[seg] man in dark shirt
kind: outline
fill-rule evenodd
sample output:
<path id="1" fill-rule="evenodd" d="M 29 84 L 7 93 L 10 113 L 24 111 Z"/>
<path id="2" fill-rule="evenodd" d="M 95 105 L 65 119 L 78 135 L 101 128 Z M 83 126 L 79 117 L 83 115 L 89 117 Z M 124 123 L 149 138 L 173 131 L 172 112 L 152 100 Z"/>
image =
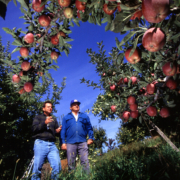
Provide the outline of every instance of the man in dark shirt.
<path id="1" fill-rule="evenodd" d="M 42 166 L 46 158 L 47 158 L 51 166 L 52 170 L 51 175 L 51 179 L 56 180 L 57 180 L 61 169 L 61 164 L 60 159 L 59 152 L 55 144 L 55 140 L 56 140 L 55 136 L 59 136 L 62 127 L 60 126 L 59 128 L 57 120 L 51 116 L 52 109 L 52 105 L 51 101 L 45 101 L 43 105 L 43 114 L 39 115 L 36 116 L 33 121 L 32 128 L 34 134 L 33 137 L 35 139 L 34 148 L 34 159 L 33 174 L 31 180 L 40 180 L 40 177 Z"/>

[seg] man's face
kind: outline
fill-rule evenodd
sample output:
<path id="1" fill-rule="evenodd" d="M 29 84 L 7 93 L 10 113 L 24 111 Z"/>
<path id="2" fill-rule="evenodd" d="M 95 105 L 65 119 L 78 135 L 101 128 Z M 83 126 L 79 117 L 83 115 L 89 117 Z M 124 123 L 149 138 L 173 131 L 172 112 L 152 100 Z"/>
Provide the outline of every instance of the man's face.
<path id="1" fill-rule="evenodd" d="M 50 114 L 52 111 L 52 104 L 51 103 L 47 103 L 46 103 L 44 108 L 43 106 L 43 111 L 46 113 Z"/>
<path id="2" fill-rule="evenodd" d="M 78 112 L 80 108 L 79 105 L 79 103 L 73 103 L 70 108 L 72 112 L 73 111 Z"/>

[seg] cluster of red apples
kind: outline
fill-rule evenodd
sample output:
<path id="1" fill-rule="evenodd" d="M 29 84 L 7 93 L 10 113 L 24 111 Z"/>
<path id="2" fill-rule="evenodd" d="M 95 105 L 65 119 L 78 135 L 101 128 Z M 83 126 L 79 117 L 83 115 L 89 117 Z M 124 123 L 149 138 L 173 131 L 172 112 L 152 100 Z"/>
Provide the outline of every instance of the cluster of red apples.
<path id="1" fill-rule="evenodd" d="M 169 14 L 170 10 L 170 4 L 169 0 L 162 0 L 158 1 L 154 0 L 143 0 L 141 10 L 137 10 L 135 14 L 134 15 L 131 19 L 139 18 L 143 15 L 145 19 L 149 22 L 154 23 L 158 23 L 165 19 Z M 144 48 L 150 52 L 156 52 L 163 48 L 166 42 L 166 36 L 164 32 L 159 28 L 152 27 L 145 32 L 142 38 L 142 44 Z M 162 71 L 165 76 L 168 76 L 167 80 L 164 82 L 164 86 L 174 91 L 177 87 L 177 82 L 171 77 L 173 76 L 177 73 L 179 73 L 179 67 L 176 62 L 172 62 L 168 61 L 162 66 Z M 132 95 L 127 98 L 127 102 L 129 106 L 130 111 L 124 111 L 121 118 L 126 122 L 127 122 L 130 117 L 135 118 L 139 117 L 138 116 L 138 105 L 137 105 L 135 96 Z M 131 50 L 134 48 L 129 47 L 125 52 L 125 57 L 127 61 L 131 64 L 135 64 L 139 62 L 141 59 L 141 54 L 139 49 L 137 47 L 134 51 L 130 57 Z M 150 95 L 152 95 L 156 93 L 156 84 L 159 83 L 157 80 L 150 83 L 148 84 L 146 88 L 144 86 L 143 88 L 139 90 L 139 94 L 141 94 L 145 96 Z M 157 115 L 157 108 L 150 103 L 150 105 L 147 106 L 146 111 L 149 116 L 153 117 Z M 167 107 L 162 107 L 159 113 L 161 117 L 166 118 L 170 115 L 169 110 Z M 124 84 L 128 83 L 128 79 L 126 78 L 121 78 L 117 84 L 118 86 Z M 133 76 L 133 77 L 129 78 L 132 79 L 132 85 L 138 83 L 137 78 Z M 116 87 L 113 83 L 110 87 L 111 92 L 112 91 L 116 91 Z M 112 104 L 111 109 L 112 112 L 116 112 L 116 106 Z M 150 102 L 144 102 L 145 104 Z M 105 74 L 104 72 L 103 77 Z M 137 16 L 135 16 L 136 13 Z"/>
<path id="2" fill-rule="evenodd" d="M 21 65 L 21 70 L 19 73 L 19 75 L 15 74 L 13 75 L 12 79 L 13 83 L 19 83 L 23 75 L 27 73 L 24 72 L 30 71 L 34 71 L 35 68 L 31 65 L 31 63 L 26 60 L 24 60 Z M 42 36 L 41 34 L 37 34 L 35 35 L 32 33 L 27 33 L 24 37 L 23 39 L 27 46 L 33 44 L 34 42 L 39 44 L 40 43 L 40 39 Z M 39 24 L 43 27 L 47 27 L 49 26 L 52 19 L 53 19 L 54 15 L 53 13 L 48 13 L 50 14 L 43 14 L 39 16 L 38 20 Z M 33 10 L 39 13 L 44 10 L 45 6 L 46 5 L 40 5 L 42 4 L 41 0 L 33 0 L 32 5 Z M 64 39 L 66 36 L 66 35 L 63 31 L 59 31 L 56 35 L 51 36 L 51 43 L 54 45 L 59 45 L 59 38 L 61 35 Z M 26 82 L 23 87 L 19 90 L 19 94 L 22 94 L 26 92 L 31 92 L 33 89 L 33 83 L 31 82 Z M 30 48 L 25 46 L 20 48 L 20 54 L 24 59 L 28 57 L 30 52 Z M 56 50 L 52 50 L 51 53 L 51 59 L 55 60 L 58 59 L 60 53 L 55 51 Z M 43 75 L 43 72 L 39 71 L 36 73 L 41 76 Z"/>

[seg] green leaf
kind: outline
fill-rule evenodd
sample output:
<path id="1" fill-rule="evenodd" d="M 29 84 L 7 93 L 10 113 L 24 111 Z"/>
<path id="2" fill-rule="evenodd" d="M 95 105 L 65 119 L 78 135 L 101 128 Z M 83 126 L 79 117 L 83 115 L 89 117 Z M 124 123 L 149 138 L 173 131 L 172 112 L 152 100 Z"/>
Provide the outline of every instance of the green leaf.
<path id="1" fill-rule="evenodd" d="M 178 39 L 180 35 L 180 33 L 179 33 L 175 35 L 170 38 L 169 40 L 176 39 Z"/>
<path id="2" fill-rule="evenodd" d="M 16 7 L 17 5 L 17 4 L 16 0 L 13 0 L 13 1 L 15 5 Z"/>
<path id="3" fill-rule="evenodd" d="M 96 16 L 95 15 L 96 22 L 100 27 L 101 25 L 101 19 L 100 19 Z"/>
<path id="4" fill-rule="evenodd" d="M 178 47 L 178 55 L 180 55 L 180 44 Z"/>
<path id="5" fill-rule="evenodd" d="M 106 16 L 102 21 L 101 23 L 106 23 L 108 20 Z"/>
<path id="6" fill-rule="evenodd" d="M 22 42 L 21 41 L 16 39 L 12 44 L 13 45 L 17 46 L 21 46 L 22 44 Z"/>
<path id="7" fill-rule="evenodd" d="M 124 57 L 124 53 L 120 53 L 122 54 L 119 54 L 117 60 L 117 64 L 120 65 L 122 64 Z"/>
<path id="8" fill-rule="evenodd" d="M 107 20 L 110 24 L 112 21 L 112 16 L 111 15 L 107 15 Z"/>
<path id="9" fill-rule="evenodd" d="M 20 2 L 21 6 L 22 7 L 26 8 L 28 10 L 29 9 L 25 1 L 26 0 L 18 0 L 16 1 Z"/>
<path id="10" fill-rule="evenodd" d="M 74 25 L 72 21 L 70 22 L 70 26 L 74 27 Z"/>
<path id="11" fill-rule="evenodd" d="M 74 41 L 74 39 L 68 38 L 63 40 L 66 42 Z"/>
<path id="12" fill-rule="evenodd" d="M 126 6 L 121 3 L 120 5 L 121 9 L 122 10 L 135 10 L 140 6 L 142 5 L 138 5 L 131 7 Z"/>
<path id="13" fill-rule="evenodd" d="M 79 21 L 76 19 L 73 20 L 78 27 L 80 27 Z"/>
<path id="14" fill-rule="evenodd" d="M 5 27 L 3 28 L 2 28 L 5 32 L 12 35 L 13 33 L 14 32 L 10 29 Z"/>
<path id="15" fill-rule="evenodd" d="M 125 36 L 120 43 L 119 46 L 121 46 L 125 43 L 133 36 L 135 36 L 133 35 L 137 32 L 135 31 L 131 31 L 133 32 L 127 33 L 129 34 Z"/>
<path id="16" fill-rule="evenodd" d="M 138 65 L 132 64 L 132 66 L 137 72 L 142 73 L 142 69 L 141 71 L 137 66 Z"/>
<path id="17" fill-rule="evenodd" d="M 92 15 L 91 17 L 90 15 L 88 19 L 89 23 L 93 23 L 93 20 Z"/>
<path id="18" fill-rule="evenodd" d="M 132 79 L 130 79 L 128 83 L 128 87 L 130 87 L 132 83 Z"/>
<path id="19" fill-rule="evenodd" d="M 142 125 L 142 118 L 143 117 L 139 116 L 139 121 Z"/>
<path id="20" fill-rule="evenodd" d="M 156 61 L 154 64 L 154 70 L 156 70 L 158 63 Z"/>
<path id="21" fill-rule="evenodd" d="M 29 31 L 33 31 L 34 29 L 34 25 L 32 24 L 30 24 L 28 28 Z"/>
<path id="22" fill-rule="evenodd" d="M 110 24 L 109 21 L 105 28 L 105 32 L 106 31 L 110 30 L 111 26 L 111 22 Z"/>
<path id="23" fill-rule="evenodd" d="M 13 53 L 20 50 L 20 47 L 16 47 L 12 52 Z"/>
<path id="24" fill-rule="evenodd" d="M 129 57 L 132 56 L 132 55 L 134 52 L 137 46 L 138 41 L 139 37 L 143 34 L 140 34 L 135 40 L 133 46 L 133 47 L 129 55 Z"/>
<path id="25" fill-rule="evenodd" d="M 64 40 L 62 36 L 60 36 L 59 39 L 60 46 L 63 46 L 64 44 Z"/>

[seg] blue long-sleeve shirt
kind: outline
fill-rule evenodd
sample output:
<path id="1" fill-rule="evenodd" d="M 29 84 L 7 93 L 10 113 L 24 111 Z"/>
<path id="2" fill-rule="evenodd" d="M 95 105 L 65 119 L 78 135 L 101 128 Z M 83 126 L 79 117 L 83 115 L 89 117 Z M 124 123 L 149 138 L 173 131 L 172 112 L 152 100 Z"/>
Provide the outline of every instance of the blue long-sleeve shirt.
<path id="1" fill-rule="evenodd" d="M 89 118 L 85 113 L 83 113 L 79 112 L 78 116 L 78 120 L 76 121 L 74 116 L 72 113 L 68 113 L 63 119 L 62 124 L 61 136 L 62 144 L 68 143 L 69 144 L 79 143 L 82 142 L 86 142 L 86 138 L 88 133 L 89 139 L 94 139 L 93 129 Z"/>

